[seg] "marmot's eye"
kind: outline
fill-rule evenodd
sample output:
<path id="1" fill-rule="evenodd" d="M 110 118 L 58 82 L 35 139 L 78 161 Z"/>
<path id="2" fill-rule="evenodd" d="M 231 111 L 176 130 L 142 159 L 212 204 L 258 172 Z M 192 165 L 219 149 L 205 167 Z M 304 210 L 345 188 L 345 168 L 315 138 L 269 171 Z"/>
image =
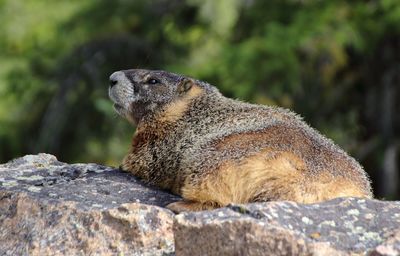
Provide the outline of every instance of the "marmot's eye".
<path id="1" fill-rule="evenodd" d="M 160 82 L 156 79 L 152 78 L 148 80 L 147 83 L 150 84 L 156 84 Z"/>

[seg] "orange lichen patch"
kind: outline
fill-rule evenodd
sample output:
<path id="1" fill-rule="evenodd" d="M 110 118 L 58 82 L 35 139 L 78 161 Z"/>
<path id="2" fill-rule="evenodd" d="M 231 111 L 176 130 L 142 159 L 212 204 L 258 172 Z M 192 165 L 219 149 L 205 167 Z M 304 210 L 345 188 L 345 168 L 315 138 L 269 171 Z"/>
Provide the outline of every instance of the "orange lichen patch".
<path id="1" fill-rule="evenodd" d="M 157 119 L 158 122 L 165 123 L 172 123 L 178 120 L 187 111 L 188 107 L 188 106 L 192 101 L 192 99 L 197 97 L 203 93 L 205 91 L 199 87 L 195 85 L 193 85 L 188 92 L 183 95 L 178 99 L 172 102 L 165 107 L 160 113 L 158 118 Z"/>
<path id="2" fill-rule="evenodd" d="M 208 202 L 213 202 L 217 205 L 223 206 L 232 203 L 245 203 L 257 201 L 280 200 L 294 200 L 296 187 L 303 177 L 304 167 L 303 161 L 291 153 L 286 152 L 282 152 L 273 158 L 267 158 L 269 149 L 250 157 L 239 163 L 231 162 L 225 164 L 217 170 L 205 177 L 203 181 L 193 184 L 190 181 L 185 183 L 182 189 L 182 196 L 187 199 L 203 203 Z"/>
<path id="3" fill-rule="evenodd" d="M 322 235 L 318 232 L 313 232 L 315 233 L 311 233 L 309 236 L 314 239 L 319 239 L 321 236 Z"/>

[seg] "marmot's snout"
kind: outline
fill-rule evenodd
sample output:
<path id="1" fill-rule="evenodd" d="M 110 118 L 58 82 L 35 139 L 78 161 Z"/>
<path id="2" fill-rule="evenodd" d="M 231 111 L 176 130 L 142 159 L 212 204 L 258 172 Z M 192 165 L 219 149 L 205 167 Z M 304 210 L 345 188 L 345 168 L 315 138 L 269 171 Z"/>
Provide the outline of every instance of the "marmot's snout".
<path id="1" fill-rule="evenodd" d="M 135 90 L 135 87 L 123 71 L 117 71 L 112 74 L 109 78 L 109 96 L 115 104 L 119 105 L 124 108 L 128 109 L 129 107 L 130 102 L 136 98 L 137 98 L 137 90 Z"/>
<path id="2" fill-rule="evenodd" d="M 116 112 L 129 120 L 131 103 L 139 96 L 135 93 L 134 86 L 130 80 L 127 77 L 123 71 L 115 71 L 109 78 L 109 89 L 108 93 L 111 100 L 113 101 Z"/>
<path id="3" fill-rule="evenodd" d="M 115 72 L 109 77 L 110 87 L 111 88 L 118 84 L 118 83 L 121 78 L 121 76 L 125 76 L 122 71 L 117 71 Z"/>

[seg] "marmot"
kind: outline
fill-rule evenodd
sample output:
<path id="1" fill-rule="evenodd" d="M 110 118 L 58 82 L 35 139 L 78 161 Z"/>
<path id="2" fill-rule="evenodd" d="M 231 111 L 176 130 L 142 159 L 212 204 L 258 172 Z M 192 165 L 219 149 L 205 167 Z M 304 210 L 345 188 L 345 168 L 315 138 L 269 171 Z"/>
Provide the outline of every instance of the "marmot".
<path id="1" fill-rule="evenodd" d="M 183 200 L 166 206 L 175 212 L 211 209 L 234 203 L 260 202 L 274 200 L 287 200 L 302 203 L 314 203 L 338 197 L 350 196 L 368 198 L 372 197 L 370 182 L 366 173 L 357 161 L 348 155 L 331 141 L 309 126 L 297 115 L 290 111 L 282 108 L 250 104 L 224 97 L 217 88 L 205 82 L 180 75 L 163 71 L 133 69 L 114 72 L 110 77 L 109 96 L 114 103 L 115 110 L 133 124 L 137 126 L 129 152 L 125 157 L 120 168 L 131 173 L 147 182 L 182 196 Z"/>

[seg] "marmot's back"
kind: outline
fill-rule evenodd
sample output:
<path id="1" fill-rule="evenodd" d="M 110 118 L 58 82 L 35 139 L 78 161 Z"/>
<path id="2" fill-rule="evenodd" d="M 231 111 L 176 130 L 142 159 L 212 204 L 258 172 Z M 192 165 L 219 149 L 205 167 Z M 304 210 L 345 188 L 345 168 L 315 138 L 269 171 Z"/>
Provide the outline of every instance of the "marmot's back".
<path id="1" fill-rule="evenodd" d="M 138 128 L 133 140 L 133 147 L 124 160 L 123 168 L 146 180 L 183 196 L 184 201 L 172 204 L 170 208 L 176 211 L 208 209 L 232 203 L 244 203 L 256 201 L 281 200 L 290 200 L 307 203 L 316 202 L 342 196 L 372 197 L 371 190 L 368 178 L 360 165 L 332 142 L 304 123 L 298 116 L 287 110 L 244 103 L 223 97 L 215 88 L 203 82 L 160 71 L 130 70 L 113 74 L 117 87 L 110 88 L 110 96 L 115 102 L 117 111 L 128 119 L 138 121 Z M 133 88 L 130 95 L 126 95 L 129 88 Z"/>

